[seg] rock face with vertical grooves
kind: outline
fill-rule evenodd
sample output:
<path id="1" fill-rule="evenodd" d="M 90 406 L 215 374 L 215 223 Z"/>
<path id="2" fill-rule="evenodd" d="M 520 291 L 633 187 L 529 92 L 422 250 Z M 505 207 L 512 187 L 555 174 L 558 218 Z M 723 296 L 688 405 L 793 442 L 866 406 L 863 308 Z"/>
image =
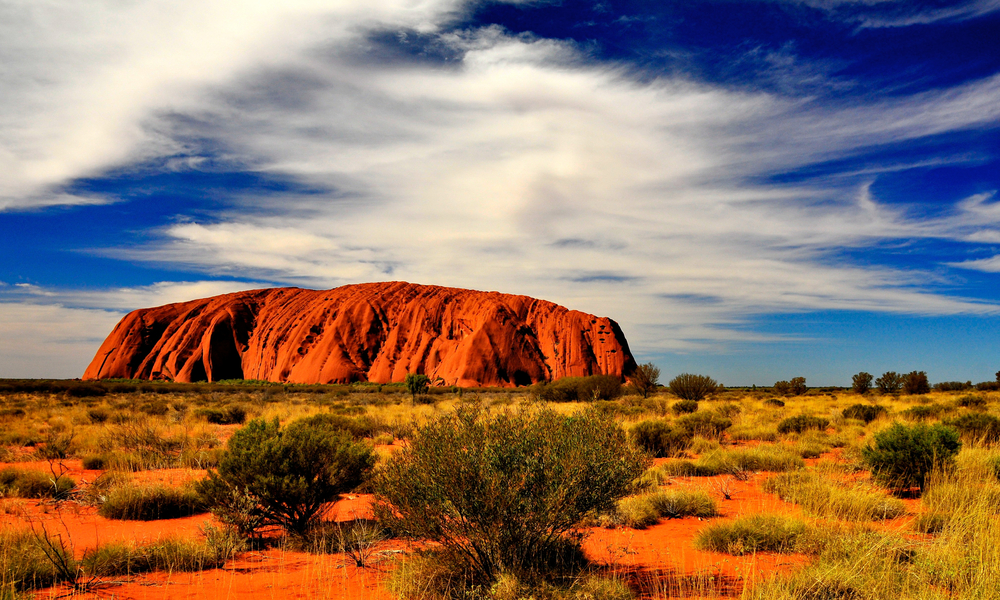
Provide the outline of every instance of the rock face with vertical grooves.
<path id="1" fill-rule="evenodd" d="M 284 288 L 252 290 L 131 312 L 114 328 L 85 372 L 83 379 L 122 378 L 189 382 L 231 379 L 252 379 L 294 383 L 399 382 L 409 373 L 426 373 L 435 384 L 465 386 L 512 386 L 592 374 L 627 375 L 636 366 L 621 329 L 613 320 L 570 310 L 553 303 L 524 296 L 395 282 L 348 285 L 325 291 Z"/>

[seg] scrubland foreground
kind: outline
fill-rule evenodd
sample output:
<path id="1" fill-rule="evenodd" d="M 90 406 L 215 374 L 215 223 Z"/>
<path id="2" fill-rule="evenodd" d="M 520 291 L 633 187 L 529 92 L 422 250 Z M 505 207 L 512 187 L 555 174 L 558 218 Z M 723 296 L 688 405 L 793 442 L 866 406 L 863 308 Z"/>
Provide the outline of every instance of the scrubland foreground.
<path id="1" fill-rule="evenodd" d="M 992 391 L 936 391 L 915 395 L 835 390 L 723 390 L 694 401 L 655 387 L 638 393 L 599 377 L 513 390 L 467 390 L 393 386 L 288 386 L 238 381 L 207 384 L 0 381 L 0 598 L 323 598 L 612 599 L 649 598 L 872 599 L 1000 598 L 1000 393 Z"/>

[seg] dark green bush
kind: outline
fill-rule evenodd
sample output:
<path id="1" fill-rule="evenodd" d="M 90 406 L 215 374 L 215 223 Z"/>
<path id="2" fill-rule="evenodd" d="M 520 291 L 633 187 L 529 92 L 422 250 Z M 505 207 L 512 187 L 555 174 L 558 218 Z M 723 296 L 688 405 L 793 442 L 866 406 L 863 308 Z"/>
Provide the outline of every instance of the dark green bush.
<path id="1" fill-rule="evenodd" d="M 699 404 L 696 400 L 681 400 L 672 405 L 671 409 L 674 413 L 679 415 L 693 413 L 698 410 Z"/>
<path id="2" fill-rule="evenodd" d="M 762 403 L 766 406 L 780 408 L 785 406 L 785 402 L 779 399 L 775 398 L 769 398 Z"/>
<path id="3" fill-rule="evenodd" d="M 613 509 L 616 500 L 629 492 L 632 482 L 649 465 L 647 456 L 627 443 L 625 432 L 612 420 L 591 411 L 571 416 L 526 407 L 491 415 L 476 406 L 464 406 L 417 429 L 408 446 L 396 452 L 377 473 L 374 482 L 377 519 L 394 532 L 438 542 L 443 550 L 458 558 L 480 583 L 487 587 L 502 573 L 524 576 L 544 575 L 549 559 L 568 543 L 566 535 L 588 515 Z"/>
<path id="4" fill-rule="evenodd" d="M 658 457 L 668 457 L 675 456 L 685 451 L 693 438 L 693 433 L 675 427 L 668 421 L 664 419 L 654 419 L 640 422 L 632 428 L 631 433 L 633 439 L 638 447 Z"/>
<path id="5" fill-rule="evenodd" d="M 810 429 L 825 430 L 829 424 L 829 420 L 824 418 L 811 415 L 806 415 L 802 414 L 787 418 L 783 420 L 778 424 L 777 429 L 778 433 L 782 434 L 795 433 L 801 433 Z"/>
<path id="6" fill-rule="evenodd" d="M 968 413 L 945 422 L 945 424 L 958 430 L 962 437 L 971 442 L 983 442 L 992 444 L 1000 441 L 1000 418 L 984 413 Z"/>
<path id="7" fill-rule="evenodd" d="M 344 431 L 332 432 L 300 422 L 281 428 L 277 420 L 269 421 L 256 419 L 237 431 L 229 441 L 217 471 L 210 471 L 207 478 L 199 482 L 197 488 L 207 504 L 219 518 L 253 536 L 261 527 L 275 525 L 297 534 L 303 533 L 321 517 L 326 504 L 359 485 L 374 464 L 374 455 L 371 446 L 356 442 Z"/>
<path id="8" fill-rule="evenodd" d="M 887 415 L 887 411 L 884 407 L 880 406 L 860 404 L 855 404 L 843 410 L 843 418 L 854 419 L 869 423 L 881 417 Z"/>
<path id="9" fill-rule="evenodd" d="M 426 374 L 408 373 L 405 378 L 404 385 L 411 395 L 411 398 L 415 399 L 418 395 L 426 393 L 430 383 L 430 379 Z"/>
<path id="10" fill-rule="evenodd" d="M 890 371 L 883 374 L 883 375 L 874 381 L 880 393 L 887 394 L 894 394 L 899 391 L 903 384 L 903 380 L 902 376 L 895 372 Z"/>
<path id="11" fill-rule="evenodd" d="M 82 458 L 82 468 L 89 470 L 103 470 L 107 468 L 107 458 L 103 455 L 89 455 Z"/>
<path id="12" fill-rule="evenodd" d="M 953 391 L 963 391 L 975 388 L 971 382 L 972 381 L 966 382 L 950 381 L 952 382 L 940 382 L 934 385 L 933 388 L 938 391 L 948 392 Z"/>
<path id="13" fill-rule="evenodd" d="M 616 377 L 604 375 L 596 375 L 585 377 L 567 377 L 551 382 L 542 382 L 532 386 L 532 393 L 542 401 L 551 402 L 587 402 L 603 400 L 612 400 L 620 396 L 622 392 L 621 380 Z"/>
<path id="14" fill-rule="evenodd" d="M 966 395 L 959 398 L 956 402 L 958 406 L 977 410 L 985 409 L 987 402 L 982 396 L 974 395 Z"/>
<path id="15" fill-rule="evenodd" d="M 719 387 L 717 382 L 710 377 L 706 376 L 686 373 L 682 373 L 671 380 L 668 385 L 671 392 L 678 397 L 685 400 L 699 401 L 706 397 L 715 393 Z"/>
<path id="16" fill-rule="evenodd" d="M 941 425 L 928 426 L 921 424 L 910 427 L 897 423 L 890 428 L 875 434 L 874 441 L 861 450 L 863 461 L 876 480 L 896 491 L 906 491 L 913 487 L 924 489 L 927 477 L 934 468 L 947 469 L 953 466 L 955 456 L 961 447 L 958 431 L 953 428 Z"/>
<path id="17" fill-rule="evenodd" d="M 921 395 L 930 393 L 930 386 L 926 372 L 920 371 L 914 371 L 903 376 L 903 393 L 911 395 Z"/>

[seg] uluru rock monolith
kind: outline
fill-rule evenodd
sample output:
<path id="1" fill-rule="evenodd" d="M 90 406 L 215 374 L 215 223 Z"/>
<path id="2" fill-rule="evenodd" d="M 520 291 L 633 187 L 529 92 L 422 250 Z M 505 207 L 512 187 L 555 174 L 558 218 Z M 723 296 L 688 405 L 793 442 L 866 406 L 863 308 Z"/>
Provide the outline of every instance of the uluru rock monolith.
<path id="1" fill-rule="evenodd" d="M 295 383 L 399 382 L 409 373 L 424 373 L 437 385 L 478 386 L 516 386 L 574 376 L 604 374 L 622 377 L 636 367 L 623 333 L 613 320 L 571 310 L 550 302 L 525 296 L 396 282 L 344 285 L 331 290 L 276 288 L 240 292 L 130 312 L 111 332 L 84 373 L 83 379 L 124 378 L 189 382 L 248 379 Z"/>

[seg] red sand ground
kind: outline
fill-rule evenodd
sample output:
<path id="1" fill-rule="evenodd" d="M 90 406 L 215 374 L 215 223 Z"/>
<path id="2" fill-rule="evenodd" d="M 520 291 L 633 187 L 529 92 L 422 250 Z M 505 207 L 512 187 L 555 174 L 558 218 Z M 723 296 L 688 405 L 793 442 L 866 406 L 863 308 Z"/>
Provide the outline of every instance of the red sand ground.
<path id="1" fill-rule="evenodd" d="M 194 573 L 153 573 L 108 581 L 90 593 L 76 593 L 81 598 L 222 600 L 248 598 L 316 599 L 390 599 L 384 580 L 392 570 L 397 558 L 410 550 L 400 542 L 387 542 L 380 550 L 374 565 L 361 570 L 340 555 L 317 556 L 279 549 L 247 553 L 217 569 Z M 651 597 L 729 597 L 738 595 L 744 582 L 773 573 L 793 570 L 809 561 L 805 555 L 762 554 L 738 557 L 693 549 L 693 538 L 709 521 L 689 518 L 663 521 L 644 530 L 595 528 L 588 530 L 582 547 L 592 560 L 626 576 Z M 150 541 L 167 536 L 198 537 L 201 526 L 214 521 L 210 515 L 151 522 L 112 521 L 98 516 L 94 508 L 70 502 L 58 503 L 8 499 L 0 504 L 3 526 L 44 528 L 64 537 L 78 555 L 100 543 L 116 540 Z M 673 481 L 674 486 L 706 489 L 717 499 L 722 519 L 763 512 L 801 515 L 801 509 L 759 489 L 767 474 L 758 474 L 746 482 L 728 480 L 733 499 L 721 501 L 717 488 L 724 478 L 680 478 Z M 330 512 L 337 521 L 371 517 L 371 496 L 357 494 L 339 501 Z M 204 476 L 202 471 L 172 469 L 134 474 L 137 479 L 177 485 Z M 79 461 L 63 461 L 69 475 L 80 481 L 91 482 L 100 472 L 82 470 Z M 61 587 L 36 593 L 37 598 L 56 598 L 70 591 Z M 913 517 L 906 517 L 875 526 L 890 528 L 904 528 Z M 48 463 L 17 463 L 11 466 L 48 471 Z M 919 512 L 919 500 L 907 502 L 912 513 Z"/>

